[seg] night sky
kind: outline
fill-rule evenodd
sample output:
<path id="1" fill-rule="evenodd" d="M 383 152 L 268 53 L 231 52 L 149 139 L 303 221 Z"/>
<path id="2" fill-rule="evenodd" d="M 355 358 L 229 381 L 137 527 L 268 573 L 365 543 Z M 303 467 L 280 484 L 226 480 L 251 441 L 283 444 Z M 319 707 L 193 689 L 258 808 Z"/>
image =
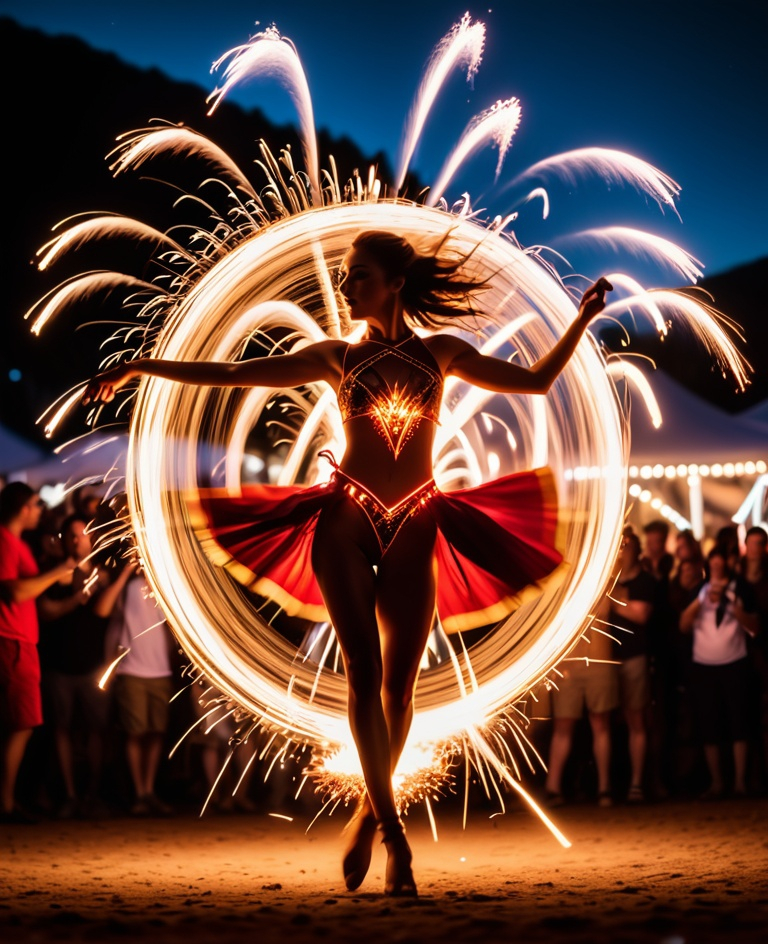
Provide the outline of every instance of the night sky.
<path id="1" fill-rule="evenodd" d="M 520 220 L 518 234 L 524 244 L 543 242 L 558 246 L 558 237 L 578 229 L 611 224 L 635 225 L 671 238 L 703 261 L 710 275 L 768 255 L 768 201 L 765 94 L 768 89 L 768 59 L 765 55 L 768 19 L 762 0 L 581 0 L 555 0 L 527 5 L 509 0 L 484 6 L 455 2 L 388 2 L 377 7 L 341 0 L 324 5 L 314 0 L 226 0 L 218 5 L 198 0 L 71 0 L 0 0 L 0 12 L 51 34 L 69 33 L 140 67 L 157 66 L 172 78 L 195 81 L 207 92 L 215 86 L 209 66 L 221 54 L 272 23 L 298 46 L 312 92 L 317 126 L 352 137 L 367 154 L 384 149 L 396 166 L 403 125 L 431 49 L 466 10 L 488 25 L 485 55 L 472 89 L 457 71 L 450 80 L 429 123 L 412 167 L 426 183 L 435 180 L 444 159 L 470 118 L 503 97 L 518 96 L 524 115 L 498 184 L 493 187 L 494 150 L 476 156 L 448 194 L 453 200 L 468 190 L 475 206 L 493 214 L 509 212 L 523 191 L 503 193 L 505 183 L 533 162 L 564 150 L 591 145 L 626 149 L 660 167 L 683 186 L 679 207 L 683 223 L 633 192 L 612 191 L 594 180 L 573 189 L 549 180 L 552 214 L 544 225 L 539 219 L 540 203 L 531 203 Z M 231 97 L 246 107 L 260 106 L 275 122 L 293 121 L 294 111 L 286 93 L 272 80 L 259 80 Z M 675 284 L 674 274 L 655 271 L 646 276 L 646 284 Z M 32 72 L 35 65 L 29 62 L 19 72 Z"/>

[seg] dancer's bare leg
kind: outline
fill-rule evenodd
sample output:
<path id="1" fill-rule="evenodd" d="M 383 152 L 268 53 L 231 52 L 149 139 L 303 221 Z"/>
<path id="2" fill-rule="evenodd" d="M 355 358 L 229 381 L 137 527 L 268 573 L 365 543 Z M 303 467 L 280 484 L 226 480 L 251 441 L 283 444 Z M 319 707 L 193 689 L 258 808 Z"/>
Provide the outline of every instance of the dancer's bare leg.
<path id="1" fill-rule="evenodd" d="M 382 701 L 389 735 L 390 757 L 390 774 L 394 773 L 408 736 L 413 716 L 413 697 L 421 660 L 433 622 L 435 605 L 434 545 L 436 534 L 434 523 L 427 515 L 406 525 L 388 550 L 378 569 L 376 585 L 377 619 L 382 649 L 383 671 Z M 367 794 L 362 807 L 356 814 L 357 819 L 375 814 Z"/>
<path id="2" fill-rule="evenodd" d="M 341 648 L 347 677 L 349 722 L 358 751 L 368 794 L 377 820 L 389 819 L 397 816 L 391 781 L 389 736 L 382 703 L 382 656 L 376 613 L 376 577 L 371 563 L 378 557 L 378 547 L 371 525 L 351 499 L 343 498 L 324 511 L 319 518 L 313 541 L 312 565 Z"/>
<path id="3" fill-rule="evenodd" d="M 436 586 L 434 562 L 436 528 L 432 518 L 425 514 L 416 517 L 406 524 L 388 550 L 379 567 L 377 585 L 377 614 L 382 647 L 383 675 L 382 699 L 389 732 L 391 772 L 395 770 L 408 736 L 413 717 L 413 699 L 421 661 L 434 619 Z"/>
<path id="4" fill-rule="evenodd" d="M 390 747 L 390 777 L 396 768 L 406 742 L 413 718 L 414 693 L 422 658 L 434 617 L 436 585 L 435 581 L 434 550 L 437 528 L 429 515 L 421 515 L 413 518 L 403 527 L 379 565 L 377 585 L 377 615 L 382 648 L 383 674 L 382 700 L 389 733 Z M 383 839 L 388 852 L 386 890 L 392 894 L 416 894 L 416 887 L 411 870 L 411 851 L 399 821 L 381 825 Z"/>
<path id="5" fill-rule="evenodd" d="M 412 716 L 412 699 L 420 661 L 434 614 L 433 552 L 436 526 L 425 516 L 406 525 L 379 565 L 377 576 L 372 571 L 372 561 L 378 559 L 378 545 L 370 523 L 354 504 L 342 500 L 319 519 L 313 543 L 313 566 L 341 645 L 348 679 L 350 723 L 360 756 L 367 792 L 351 827 L 350 844 L 344 859 L 345 882 L 351 890 L 361 883 L 369 866 L 377 819 L 382 824 L 388 851 L 387 890 L 396 894 L 416 894 L 410 868 L 410 851 L 397 817 L 391 775 L 406 739 Z"/>

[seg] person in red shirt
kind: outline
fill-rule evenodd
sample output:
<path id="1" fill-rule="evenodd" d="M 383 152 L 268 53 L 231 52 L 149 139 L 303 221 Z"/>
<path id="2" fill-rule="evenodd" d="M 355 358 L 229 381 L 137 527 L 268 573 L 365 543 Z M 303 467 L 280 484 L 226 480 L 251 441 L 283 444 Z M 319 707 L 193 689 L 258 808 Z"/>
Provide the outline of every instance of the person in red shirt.
<path id="1" fill-rule="evenodd" d="M 31 550 L 22 539 L 23 532 L 35 528 L 39 522 L 42 504 L 36 492 L 23 482 L 11 482 L 0 493 L 0 822 L 26 823 L 33 820 L 15 804 L 16 779 L 32 730 L 42 723 L 39 658 L 37 649 L 38 627 L 35 599 L 55 582 L 72 572 L 76 563 L 69 559 L 40 575 Z"/>

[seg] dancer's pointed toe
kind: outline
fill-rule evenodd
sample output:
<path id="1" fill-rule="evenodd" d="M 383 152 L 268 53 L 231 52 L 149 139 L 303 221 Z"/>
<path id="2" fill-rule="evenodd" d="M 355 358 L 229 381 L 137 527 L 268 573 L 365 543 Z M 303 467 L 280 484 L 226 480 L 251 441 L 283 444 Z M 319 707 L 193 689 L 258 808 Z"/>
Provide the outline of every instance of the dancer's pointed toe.
<path id="1" fill-rule="evenodd" d="M 390 819 L 380 821 L 378 827 L 387 850 L 387 860 L 385 886 L 385 895 L 392 897 L 418 897 L 417 888 L 411 867 L 412 855 L 405 833 L 404 825 L 398 816 Z"/>
<path id="2" fill-rule="evenodd" d="M 370 866 L 372 855 L 372 850 L 377 828 L 376 820 L 372 812 L 361 803 L 346 828 L 350 833 L 350 841 L 343 858 L 343 871 L 345 886 L 349 891 L 353 891 L 360 887 L 366 876 Z"/>

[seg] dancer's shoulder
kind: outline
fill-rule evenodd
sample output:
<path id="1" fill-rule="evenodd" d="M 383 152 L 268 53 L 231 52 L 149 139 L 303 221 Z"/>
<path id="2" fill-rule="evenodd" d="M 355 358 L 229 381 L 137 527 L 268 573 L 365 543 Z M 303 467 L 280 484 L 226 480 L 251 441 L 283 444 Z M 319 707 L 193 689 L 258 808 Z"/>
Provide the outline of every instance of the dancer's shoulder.
<path id="1" fill-rule="evenodd" d="M 455 359 L 464 355 L 476 353 L 476 348 L 466 341 L 452 334 L 440 332 L 430 335 L 423 339 L 425 345 L 439 366 L 442 373 L 446 373 Z"/>

